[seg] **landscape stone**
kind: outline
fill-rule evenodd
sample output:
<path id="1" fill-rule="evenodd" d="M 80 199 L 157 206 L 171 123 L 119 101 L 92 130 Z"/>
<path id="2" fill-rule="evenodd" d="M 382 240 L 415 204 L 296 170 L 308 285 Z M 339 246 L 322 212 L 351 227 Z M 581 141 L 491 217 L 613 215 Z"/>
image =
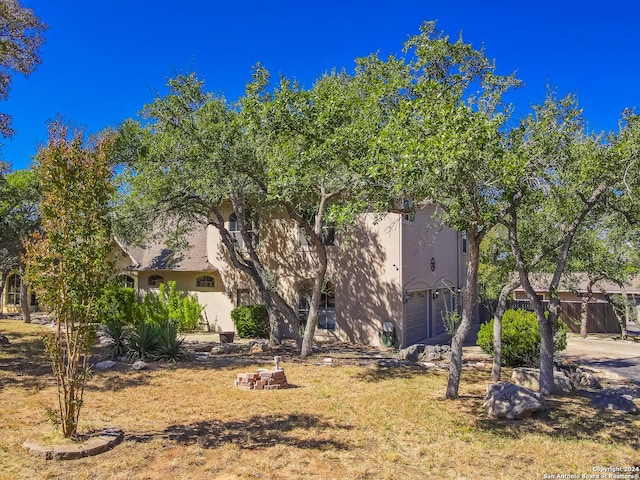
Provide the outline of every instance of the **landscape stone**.
<path id="1" fill-rule="evenodd" d="M 147 367 L 147 365 L 144 361 L 138 360 L 131 365 L 131 368 L 135 370 L 141 370 Z"/>
<path id="2" fill-rule="evenodd" d="M 594 408 L 605 410 L 609 410 L 634 414 L 638 414 L 639 410 L 637 406 L 630 395 L 606 394 L 598 395 L 592 398 L 590 405 Z"/>
<path id="3" fill-rule="evenodd" d="M 519 386 L 535 391 L 539 391 L 540 388 L 539 383 L 540 373 L 538 369 L 520 367 L 514 369 L 511 378 L 512 382 Z M 559 393 L 569 393 L 573 391 L 573 386 L 569 377 L 563 372 L 554 370 L 554 392 Z"/>
<path id="4" fill-rule="evenodd" d="M 596 377 L 591 373 L 581 369 L 578 369 L 574 376 L 574 382 L 577 388 L 583 388 L 587 389 L 598 390 L 602 389 L 602 386 Z"/>
<path id="5" fill-rule="evenodd" d="M 0 345 L 8 345 L 10 344 L 9 340 L 5 335 L 1 334 L 0 335 Z"/>
<path id="6" fill-rule="evenodd" d="M 426 345 L 422 344 L 415 344 L 410 346 L 399 351 L 397 357 L 399 360 L 403 360 L 413 362 L 417 362 L 420 360 L 423 353 L 425 349 Z"/>
<path id="7" fill-rule="evenodd" d="M 449 362 L 451 357 L 451 347 L 448 345 L 426 345 L 420 357 L 420 361 L 427 362 L 439 361 L 443 360 Z"/>
<path id="8" fill-rule="evenodd" d="M 501 419 L 519 419 L 528 417 L 543 408 L 543 397 L 539 394 L 523 387 L 514 384 L 509 382 L 499 382 L 487 387 L 487 393 L 483 407 L 487 415 Z"/>
<path id="9" fill-rule="evenodd" d="M 266 342 L 254 342 L 251 346 L 249 352 L 251 354 L 261 354 L 265 352 L 267 348 L 267 346 Z"/>
<path id="10" fill-rule="evenodd" d="M 95 368 L 99 370 L 108 370 L 112 368 L 113 368 L 116 363 L 116 362 L 111 360 L 107 360 L 105 361 L 99 362 L 94 365 Z"/>

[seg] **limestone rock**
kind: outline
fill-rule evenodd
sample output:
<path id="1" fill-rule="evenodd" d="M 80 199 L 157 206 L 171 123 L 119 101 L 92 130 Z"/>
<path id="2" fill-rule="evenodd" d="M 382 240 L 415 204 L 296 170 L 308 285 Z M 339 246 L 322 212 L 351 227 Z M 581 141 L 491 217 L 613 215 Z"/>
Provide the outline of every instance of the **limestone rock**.
<path id="1" fill-rule="evenodd" d="M 114 367 L 116 363 L 116 362 L 111 360 L 107 360 L 105 361 L 99 362 L 94 365 L 94 367 L 98 370 L 108 370 Z"/>
<path id="2" fill-rule="evenodd" d="M 147 367 L 147 364 L 144 362 L 140 360 L 138 360 L 131 365 L 131 368 L 135 370 L 141 370 Z"/>
<path id="3" fill-rule="evenodd" d="M 251 346 L 249 352 L 249 353 L 254 354 L 260 354 L 265 353 L 265 352 L 268 348 L 268 346 L 266 342 L 254 342 Z"/>
<path id="4" fill-rule="evenodd" d="M 488 386 L 484 404 L 484 409 L 487 414 L 493 417 L 501 419 L 518 419 L 528 417 L 543 408 L 543 397 L 539 394 L 523 387 L 514 384 L 509 382 L 500 382 Z"/>
<path id="5" fill-rule="evenodd" d="M 413 362 L 417 362 L 420 360 L 423 353 L 426 347 L 424 344 L 415 344 L 410 346 L 399 351 L 397 357 L 399 360 L 403 360 Z"/>
<path id="6" fill-rule="evenodd" d="M 594 390 L 598 390 L 602 389 L 602 386 L 596 377 L 591 373 L 585 370 L 578 368 L 574 376 L 574 382 L 577 388 L 581 388 Z"/>
<path id="7" fill-rule="evenodd" d="M 445 361 L 450 361 L 451 357 L 451 349 L 449 345 L 426 345 L 424 350 L 419 359 L 424 362 L 431 362 L 444 360 Z"/>
<path id="8" fill-rule="evenodd" d="M 594 397 L 591 401 L 590 405 L 594 408 L 605 410 L 610 410 L 627 413 L 638 414 L 639 410 L 637 406 L 630 395 L 606 394 L 602 394 Z"/>
<path id="9" fill-rule="evenodd" d="M 512 382 L 519 386 L 535 391 L 539 391 L 540 374 L 539 369 L 527 368 L 514 368 L 512 375 Z M 573 386 L 569 377 L 565 373 L 554 370 L 554 392 L 559 393 L 569 393 L 573 390 Z"/>

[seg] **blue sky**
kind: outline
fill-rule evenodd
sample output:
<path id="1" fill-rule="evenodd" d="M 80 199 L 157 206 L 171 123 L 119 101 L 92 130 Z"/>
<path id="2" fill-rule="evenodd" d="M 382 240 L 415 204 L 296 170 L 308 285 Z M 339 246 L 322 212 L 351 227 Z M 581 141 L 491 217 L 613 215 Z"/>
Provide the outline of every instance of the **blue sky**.
<path id="1" fill-rule="evenodd" d="M 438 27 L 455 38 L 461 31 L 465 40 L 478 47 L 484 44 L 488 57 L 496 59 L 499 73 L 516 72 L 526 85 L 511 98 L 524 115 L 531 104 L 543 100 L 547 83 L 561 94 L 576 93 L 592 130 L 615 130 L 623 108 L 640 106 L 640 8 L 632 1 L 511 0 L 473 1 L 397 1 L 253 2 L 114 0 L 99 2 L 72 0 L 21 0 L 50 26 L 41 53 L 42 63 L 29 78 L 16 77 L 8 101 L 0 103 L 0 111 L 13 115 L 16 137 L 4 141 L 2 155 L 15 169 L 29 166 L 39 144 L 46 140 L 46 123 L 58 114 L 93 133 L 133 116 L 163 88 L 170 75 L 196 70 L 205 81 L 209 90 L 233 99 L 240 95 L 255 63 L 262 62 L 275 76 L 279 73 L 296 78 L 309 87 L 320 74 L 334 67 L 352 69 L 354 58 L 378 51 L 383 55 L 399 53 L 406 38 L 416 33 L 423 20 L 438 20 Z"/>

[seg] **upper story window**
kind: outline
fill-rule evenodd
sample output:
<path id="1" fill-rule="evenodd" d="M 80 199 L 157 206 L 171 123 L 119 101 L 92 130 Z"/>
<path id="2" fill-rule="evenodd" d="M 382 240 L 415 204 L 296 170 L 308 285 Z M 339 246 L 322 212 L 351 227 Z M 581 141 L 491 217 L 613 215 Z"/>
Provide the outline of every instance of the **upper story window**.
<path id="1" fill-rule="evenodd" d="M 165 282 L 164 277 L 160 275 L 151 275 L 148 279 L 148 286 L 151 287 L 158 287 L 163 283 Z"/>
<path id="2" fill-rule="evenodd" d="M 403 221 L 414 223 L 415 222 L 416 214 L 414 208 L 414 201 L 405 199 L 402 202 L 402 210 L 406 212 L 402 214 Z"/>
<path id="3" fill-rule="evenodd" d="M 240 227 L 236 213 L 234 212 L 229 216 L 227 228 L 234 242 L 237 242 L 240 249 L 244 248 L 244 240 L 241 234 Z M 258 241 L 258 220 L 257 215 L 252 214 L 251 212 L 247 212 L 245 219 L 246 224 L 250 227 L 248 231 L 254 245 L 256 245 Z"/>
<path id="4" fill-rule="evenodd" d="M 206 276 L 201 276 L 196 279 L 196 286 L 200 288 L 214 288 L 215 286 L 215 281 L 214 277 L 205 275 Z"/>

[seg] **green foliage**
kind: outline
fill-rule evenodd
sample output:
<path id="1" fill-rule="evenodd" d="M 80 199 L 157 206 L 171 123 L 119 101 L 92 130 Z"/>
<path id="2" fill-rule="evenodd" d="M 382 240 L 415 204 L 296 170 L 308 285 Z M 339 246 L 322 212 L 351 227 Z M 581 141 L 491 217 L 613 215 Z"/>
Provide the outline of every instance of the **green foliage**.
<path id="1" fill-rule="evenodd" d="M 48 143 L 38 151 L 35 168 L 41 195 L 41 226 L 25 244 L 25 256 L 26 278 L 36 291 L 40 304 L 53 311 L 57 324 L 56 333 L 46 345 L 58 385 L 60 422 L 65 438 L 76 433 L 85 384 L 90 372 L 88 361 L 92 342 L 95 337 L 95 322 L 99 319 L 100 309 L 96 307 L 103 293 L 106 281 L 113 272 L 113 265 L 109 260 L 112 247 L 110 220 L 110 206 L 114 188 L 110 181 L 111 175 L 109 160 L 112 144 L 110 134 L 103 135 L 89 144 L 85 144 L 82 134 L 69 128 L 59 121 L 50 125 Z"/>
<path id="2" fill-rule="evenodd" d="M 267 311 L 264 305 L 244 305 L 236 307 L 231 313 L 231 317 L 237 330 L 239 338 L 268 338 L 269 334 L 269 323 Z"/>
<path id="3" fill-rule="evenodd" d="M 533 366 L 538 363 L 540 352 L 540 336 L 538 324 L 535 313 L 523 310 L 507 310 L 502 319 L 502 365 L 513 367 L 522 366 Z M 477 344 L 486 353 L 490 355 L 494 354 L 493 335 L 494 319 L 482 325 L 478 334 Z M 563 322 L 558 322 L 554 339 L 554 352 L 565 350 L 567 339 L 567 330 Z"/>
<path id="4" fill-rule="evenodd" d="M 191 296 L 185 296 L 177 289 L 175 281 L 170 281 L 165 284 L 160 284 L 160 290 L 159 299 L 163 306 L 163 310 L 167 312 L 167 318 L 173 321 L 180 332 L 193 331 L 197 329 L 201 324 L 201 315 L 204 307 L 200 305 L 195 297 Z"/>
<path id="5" fill-rule="evenodd" d="M 157 335 L 157 345 L 151 356 L 156 360 L 161 360 L 171 362 L 175 362 L 184 358 L 186 354 L 184 346 L 184 339 L 179 336 L 177 323 L 170 319 L 158 326 L 156 331 Z"/>
<path id="6" fill-rule="evenodd" d="M 442 313 L 442 318 L 445 329 L 450 336 L 455 335 L 456 331 L 462 320 L 460 312 L 457 310 L 450 311 L 446 310 L 448 311 Z"/>
<path id="7" fill-rule="evenodd" d="M 160 328 L 159 324 L 143 322 L 135 326 L 129 338 L 129 348 L 127 354 L 130 358 L 138 359 L 142 360 L 153 359 L 159 345 Z"/>
<path id="8" fill-rule="evenodd" d="M 104 291 L 98 305 L 101 322 L 105 324 L 116 322 L 130 326 L 138 323 L 141 311 L 135 290 L 131 288 L 126 288 L 111 284 Z"/>

